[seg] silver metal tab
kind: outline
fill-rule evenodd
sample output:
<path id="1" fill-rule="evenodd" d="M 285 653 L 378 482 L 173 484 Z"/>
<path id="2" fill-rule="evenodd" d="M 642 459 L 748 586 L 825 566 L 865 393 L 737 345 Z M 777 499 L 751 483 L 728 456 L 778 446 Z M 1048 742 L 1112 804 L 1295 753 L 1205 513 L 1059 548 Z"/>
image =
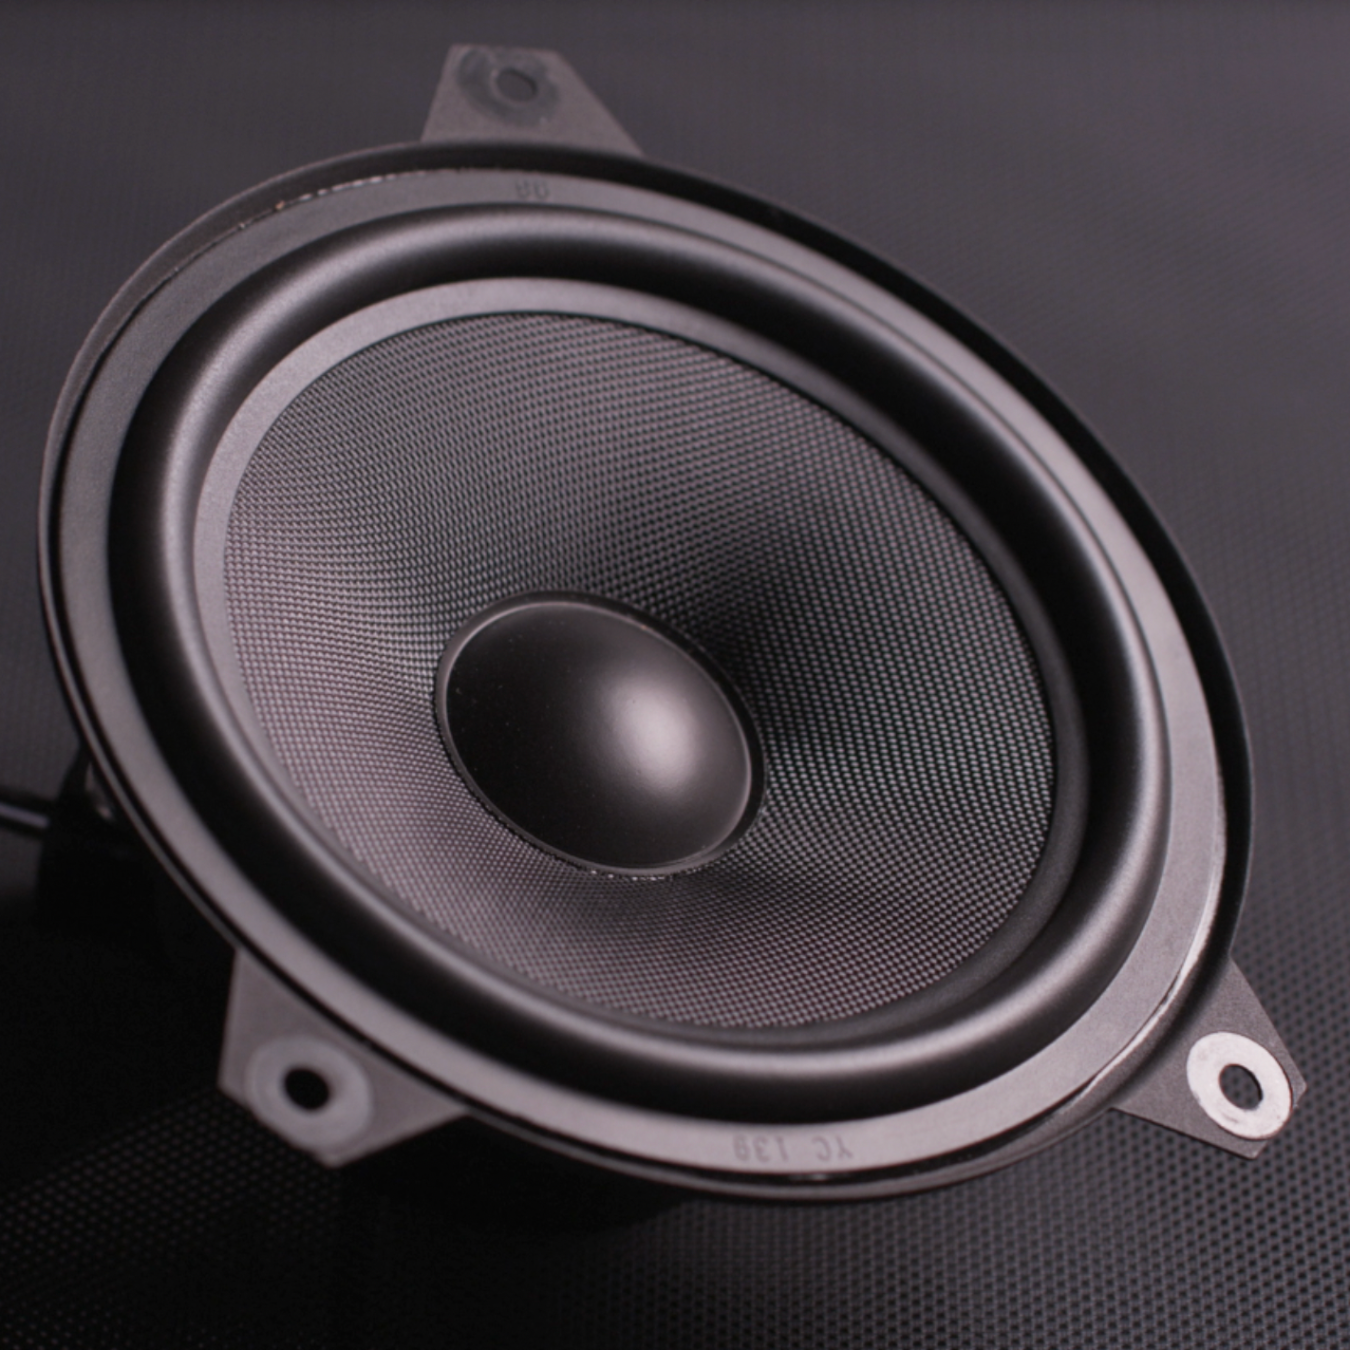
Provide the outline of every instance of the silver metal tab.
<path id="1" fill-rule="evenodd" d="M 1114 1104 L 1115 1108 L 1249 1158 L 1255 1158 L 1289 1121 L 1307 1085 L 1252 990 L 1231 960 L 1201 1007 L 1173 1036 L 1170 1044 Z M 1260 1088 L 1260 1100 L 1248 1107 L 1229 1098 L 1220 1080 L 1230 1066 L 1247 1070 Z"/>

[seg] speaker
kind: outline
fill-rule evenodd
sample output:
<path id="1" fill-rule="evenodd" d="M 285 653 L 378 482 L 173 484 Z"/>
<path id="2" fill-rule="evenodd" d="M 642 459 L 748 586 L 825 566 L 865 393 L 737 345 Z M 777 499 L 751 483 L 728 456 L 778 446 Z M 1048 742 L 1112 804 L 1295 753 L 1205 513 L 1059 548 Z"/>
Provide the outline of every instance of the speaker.
<path id="1" fill-rule="evenodd" d="M 971 1176 L 1043 1146 L 1113 1103 L 1249 1153 L 1285 1125 L 1303 1082 L 1225 950 L 1245 884 L 1250 810 L 1245 740 L 1230 674 L 1199 596 L 1158 523 L 1079 422 L 1004 350 L 880 260 L 756 200 L 648 163 L 560 57 L 528 49 L 455 47 L 420 143 L 308 167 L 229 202 L 170 243 L 118 295 L 76 361 L 49 439 L 42 514 L 44 595 L 60 670 L 100 781 L 161 862 L 236 949 L 221 1085 L 286 1138 L 337 1164 L 464 1114 L 624 1171 L 749 1195 L 872 1195 Z M 1259 1102 L 1231 1101 L 1220 1076 L 1236 1066 L 1257 1080 Z"/>
<path id="2" fill-rule="evenodd" d="M 155 10 L 6 14 L 10 68 L 68 88 L 9 168 L 30 229 L 9 250 L 18 347 L 2 403 L 44 417 L 93 305 L 151 244 L 229 193 L 282 172 L 191 225 L 122 290 L 77 359 L 50 433 L 37 549 L 57 666 L 84 748 L 59 795 L 22 757 L 32 743 L 64 771 L 75 749 L 55 715 L 39 726 L 43 670 L 7 678 L 4 854 L 43 852 L 32 915 L 6 929 L 0 1341 L 110 1344 L 1318 1344 L 1338 1341 L 1344 1214 L 1340 1136 L 1340 653 L 1335 248 L 1334 101 L 1300 131 L 1341 50 L 1330 16 L 1248 15 L 1224 36 L 1190 11 L 949 10 L 735 6 L 698 17 L 674 4 L 448 16 L 418 9 Z M 343 155 L 415 129 L 451 36 L 507 43 L 452 52 L 422 143 Z M 566 65 L 534 42 L 567 53 L 643 148 L 698 175 L 646 160 Z M 5 518 L 30 519 L 37 493 L 15 476 Z"/>

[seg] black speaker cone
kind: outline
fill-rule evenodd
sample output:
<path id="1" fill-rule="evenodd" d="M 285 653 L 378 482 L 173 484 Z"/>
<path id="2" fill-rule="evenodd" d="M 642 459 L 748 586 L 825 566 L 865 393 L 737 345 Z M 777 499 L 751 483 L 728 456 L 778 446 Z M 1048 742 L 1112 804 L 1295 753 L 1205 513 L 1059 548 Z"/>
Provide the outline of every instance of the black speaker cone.
<path id="1" fill-rule="evenodd" d="M 1023 901 L 1047 845 L 1056 786 L 1055 741 L 1039 665 L 1005 589 L 947 511 L 894 458 L 822 406 L 743 362 L 671 335 L 680 311 L 646 308 L 664 332 L 576 313 L 486 313 L 405 329 L 297 378 L 236 438 L 240 463 L 208 498 L 231 501 L 220 550 L 197 564 L 223 582 L 224 613 L 211 619 L 222 661 L 239 668 L 245 707 L 303 802 L 395 897 L 451 938 L 542 985 L 590 1005 L 678 1024 L 766 1029 L 826 1022 L 889 1006 L 935 984 L 981 950 Z M 430 709 L 443 640 L 488 608 L 535 589 L 599 594 L 632 607 L 698 644 L 745 702 L 765 748 L 764 807 L 732 854 L 655 886 L 574 871 L 522 844 L 481 808 L 472 768 L 466 786 L 447 763 Z M 613 307 L 615 297 L 576 286 L 555 295 L 574 309 Z M 1059 759 L 1082 759 L 1069 701 Z M 603 841 L 555 850 L 607 868 Z M 384 321 L 402 330 L 408 306 L 396 301 Z M 743 812 L 729 802 L 725 833 L 739 832 Z M 495 799 L 527 836 L 540 834 Z M 483 303 L 511 302 L 499 287 Z"/>

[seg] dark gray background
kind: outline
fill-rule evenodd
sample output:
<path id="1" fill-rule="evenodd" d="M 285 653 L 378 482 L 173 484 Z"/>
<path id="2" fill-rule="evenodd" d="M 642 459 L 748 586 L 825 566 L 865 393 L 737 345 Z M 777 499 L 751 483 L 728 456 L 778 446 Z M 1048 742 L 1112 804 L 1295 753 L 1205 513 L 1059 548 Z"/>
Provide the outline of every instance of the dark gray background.
<path id="1" fill-rule="evenodd" d="M 999 335 L 1072 404 L 1143 485 L 1187 553 L 1227 639 L 1251 720 L 1258 800 L 1253 883 L 1236 954 L 1312 1084 L 1293 1127 L 1254 1165 L 1115 1115 L 1015 1170 L 930 1196 L 850 1207 L 769 1209 L 703 1200 L 657 1205 L 468 1149 L 465 1178 L 422 1193 L 324 1173 L 290 1154 L 198 1084 L 170 987 L 128 957 L 1 927 L 0 1340 L 4 1345 L 1099 1346 L 1306 1346 L 1350 1343 L 1350 1030 L 1347 1026 L 1350 670 L 1350 11 L 1316 3 L 919 3 L 71 4 L 0 5 L 0 785 L 52 793 L 74 746 L 45 656 L 34 578 L 34 504 L 45 423 L 76 345 L 116 286 L 161 240 L 227 195 L 307 160 L 416 136 L 450 41 L 552 46 L 564 52 L 649 155 L 768 196 L 858 239 L 917 276 Z M 0 837 L 0 908 L 21 912 L 30 886 L 33 847 Z"/>

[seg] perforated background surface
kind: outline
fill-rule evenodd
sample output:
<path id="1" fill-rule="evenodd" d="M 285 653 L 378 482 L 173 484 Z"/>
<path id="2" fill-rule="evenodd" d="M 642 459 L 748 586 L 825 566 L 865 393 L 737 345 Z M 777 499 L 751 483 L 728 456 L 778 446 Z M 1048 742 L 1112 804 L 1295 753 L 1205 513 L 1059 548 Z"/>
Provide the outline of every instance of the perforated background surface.
<path id="1" fill-rule="evenodd" d="M 231 625 L 251 702 L 283 766 L 347 851 L 436 927 L 540 983 L 586 1001 L 666 1020 L 736 1026 L 796 1025 L 870 1010 L 931 984 L 980 947 L 1020 898 L 1039 858 L 1049 820 L 1053 777 L 1051 732 L 1033 660 L 1002 590 L 951 519 L 896 462 L 818 405 L 737 361 L 672 337 L 608 321 L 560 315 L 498 315 L 433 325 L 386 340 L 344 361 L 301 392 L 262 439 L 235 496 L 224 557 Z M 729 855 L 695 872 L 654 880 L 590 875 L 523 842 L 481 806 L 453 769 L 434 722 L 432 691 L 441 650 L 467 618 L 508 597 L 538 591 L 574 591 L 623 602 L 663 622 L 709 655 L 746 702 L 763 744 L 766 794 L 756 823 Z"/>
<path id="2" fill-rule="evenodd" d="M 62 943 L 0 942 L 0 1054 L 6 1087 L 0 1122 L 0 1342 L 19 1347 L 672 1347 L 920 1347 L 945 1350 L 1262 1350 L 1350 1344 L 1350 1036 L 1346 1022 L 1350 896 L 1350 590 L 1350 389 L 1343 356 L 1350 347 L 1350 99 L 1350 13 L 1322 3 L 1059 3 L 595 5 L 75 5 L 0 8 L 4 108 L 0 400 L 6 659 L 29 654 L 0 701 L 4 762 L 37 776 L 25 746 L 58 765 L 67 748 L 35 618 L 28 502 L 43 428 L 69 357 L 106 296 L 165 235 L 229 193 L 304 161 L 415 132 L 448 42 L 483 38 L 564 48 L 649 152 L 764 192 L 850 232 L 928 281 L 1014 345 L 1093 425 L 1148 490 L 1190 557 L 1231 648 L 1253 735 L 1258 800 L 1253 882 L 1235 953 L 1312 1084 L 1291 1129 L 1254 1165 L 1114 1114 L 1012 1171 L 927 1196 L 848 1207 L 770 1208 L 703 1200 L 650 1210 L 465 1151 L 445 1186 L 397 1187 L 328 1174 L 288 1154 L 230 1108 L 183 1086 L 173 987 L 106 955 Z"/>

